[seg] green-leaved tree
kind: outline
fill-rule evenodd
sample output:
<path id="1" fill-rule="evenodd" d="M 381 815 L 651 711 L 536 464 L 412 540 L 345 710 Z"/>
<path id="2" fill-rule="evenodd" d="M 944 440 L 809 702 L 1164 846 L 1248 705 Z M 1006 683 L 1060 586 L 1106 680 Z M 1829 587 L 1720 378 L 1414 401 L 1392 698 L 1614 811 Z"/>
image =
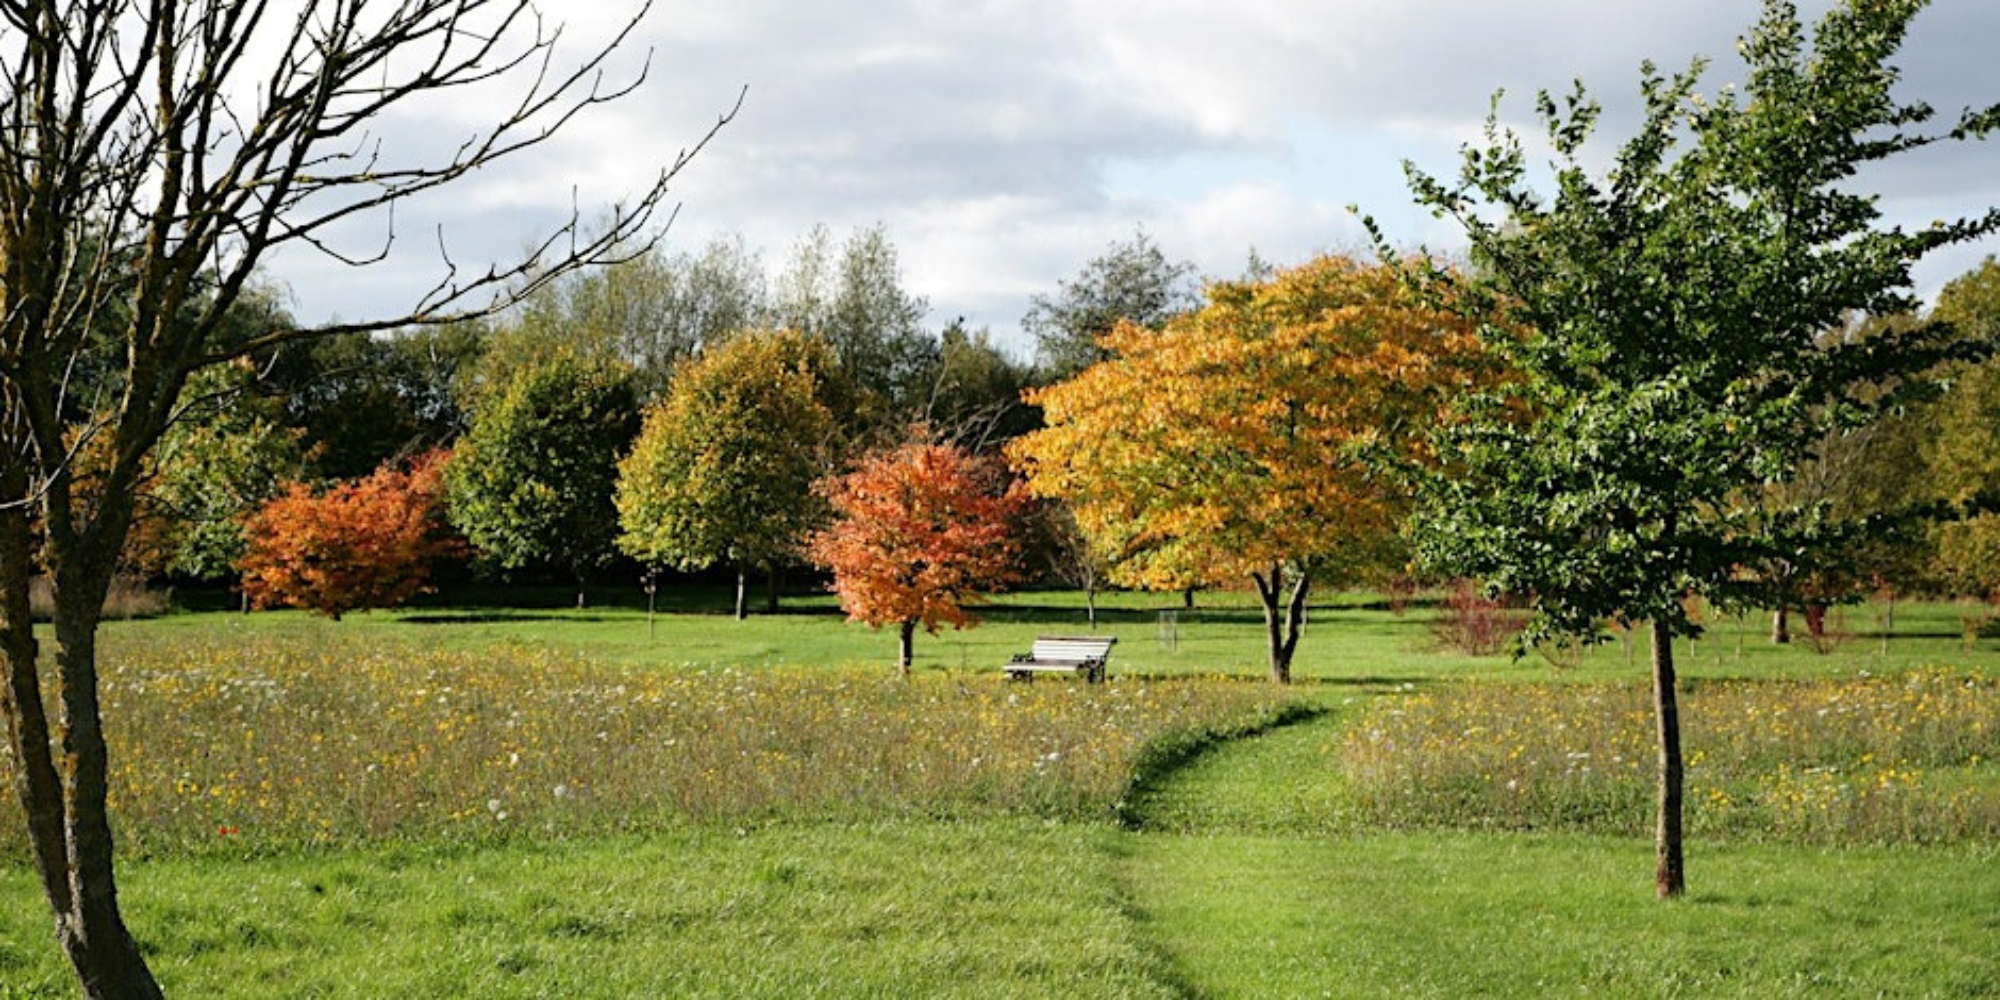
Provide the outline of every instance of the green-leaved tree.
<path id="1" fill-rule="evenodd" d="M 847 398 L 832 347 L 819 337 L 789 331 L 744 333 L 680 367 L 663 402 L 649 411 L 638 440 L 620 466 L 615 500 L 622 530 L 617 545 L 643 563 L 695 570 L 721 564 L 736 570 L 735 615 L 746 617 L 745 583 L 751 569 L 763 569 L 773 579 L 769 604 L 775 610 L 777 572 L 799 552 L 806 532 L 825 518 L 825 502 L 813 492 L 813 483 L 833 466 L 838 423 L 831 402 Z"/>
<path id="2" fill-rule="evenodd" d="M 1891 95 L 1899 75 L 1890 62 L 1922 0 L 1841 0 L 1808 31 L 1789 2 L 1771 0 L 1740 47 L 1749 75 L 1740 92 L 1697 93 L 1703 62 L 1673 77 L 1643 69 L 1644 115 L 1636 134 L 1607 159 L 1588 147 L 1600 110 L 1580 85 L 1561 103 L 1544 93 L 1536 105 L 1555 155 L 1553 195 L 1538 194 L 1522 141 L 1490 121 L 1486 142 L 1467 148 L 1456 183 L 1410 169 L 1415 194 L 1468 232 L 1483 285 L 1511 322 L 1531 331 L 1504 347 L 1521 380 L 1469 401 L 1438 447 L 1454 477 L 1430 482 L 1421 543 L 1432 563 L 1535 600 L 1530 639 L 1598 635 L 1607 616 L 1650 622 L 1658 738 L 1657 891 L 1664 898 L 1683 893 L 1682 764 L 1673 640 L 1699 632 L 1682 601 L 1691 594 L 1724 601 L 1757 601 L 1759 581 L 1739 572 L 1812 539 L 1787 532 L 1793 518 L 1751 515 L 1743 494 L 1789 478 L 1831 429 L 1866 425 L 1899 397 L 1878 387 L 1909 382 L 1955 351 L 1947 326 L 1920 323 L 1867 338 L 1825 338 L 1850 315 L 1914 312 L 1910 266 L 1928 251 L 1994 231 L 2000 212 L 1908 231 L 1880 224 L 1874 198 L 1851 188 L 1857 170 L 1914 150 L 1984 135 L 2000 120 L 2000 108 L 1968 113 L 1944 129 L 1926 128 L 1933 111 Z"/>
<path id="3" fill-rule="evenodd" d="M 469 429 L 444 470 L 451 522 L 487 558 L 508 570 L 546 564 L 566 571 L 576 583 L 578 607 L 584 606 L 590 576 L 613 557 L 618 518 L 612 503 L 618 458 L 630 445 L 640 422 L 629 368 L 622 363 L 558 354 L 542 363 L 516 371 L 507 384 L 477 403 Z"/>

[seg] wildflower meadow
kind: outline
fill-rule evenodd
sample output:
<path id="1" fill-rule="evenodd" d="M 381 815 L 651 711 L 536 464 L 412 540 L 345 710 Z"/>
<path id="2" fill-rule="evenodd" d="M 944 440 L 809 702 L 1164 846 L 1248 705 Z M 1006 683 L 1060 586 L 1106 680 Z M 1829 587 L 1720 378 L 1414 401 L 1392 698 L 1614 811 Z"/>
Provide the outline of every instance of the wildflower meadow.
<path id="1" fill-rule="evenodd" d="M 264 638 L 106 643 L 103 692 L 112 753 L 111 798 L 122 847 L 135 854 L 229 852 L 414 839 L 482 841 L 519 835 L 603 834 L 695 823 L 1017 814 L 1076 819 L 1111 815 L 1146 747 L 1159 740 L 1256 724 L 1283 704 L 1268 684 L 1221 679 L 1119 680 L 1100 685 L 1008 682 L 993 675 L 926 674 L 905 682 L 877 670 L 649 669 L 597 666 L 575 655 L 510 645 L 479 652 L 324 638 L 310 643 Z M 24 858 L 18 802 L 10 795 L 0 805 L 7 853 Z"/>
<path id="2" fill-rule="evenodd" d="M 1954 843 L 2000 840 L 2000 767 L 1994 760 L 2000 724 L 2000 681 L 1977 671 L 1931 667 L 1893 675 L 1766 681 L 1721 681 L 1692 684 L 1682 701 L 1689 829 L 1699 834 L 1819 845 Z M 1642 836 L 1650 824 L 1655 771 L 1650 690 L 1643 685 L 1469 684 L 1380 701 L 1345 734 L 1340 756 L 1364 815 L 1382 826 L 1553 829 Z"/>

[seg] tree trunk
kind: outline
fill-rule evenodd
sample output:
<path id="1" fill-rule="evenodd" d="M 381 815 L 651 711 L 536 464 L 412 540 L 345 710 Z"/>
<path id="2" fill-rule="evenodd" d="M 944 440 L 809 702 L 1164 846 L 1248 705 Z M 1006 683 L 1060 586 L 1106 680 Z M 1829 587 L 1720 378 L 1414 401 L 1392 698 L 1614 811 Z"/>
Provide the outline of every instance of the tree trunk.
<path id="1" fill-rule="evenodd" d="M 1272 564 L 1267 575 L 1252 574 L 1265 613 L 1271 681 L 1284 686 L 1291 682 L 1291 666 L 1302 630 L 1306 599 L 1309 591 L 1311 575 L 1309 570 L 1302 569 L 1286 597 L 1283 564 Z"/>
<path id="2" fill-rule="evenodd" d="M 1183 594 L 1183 609 L 1188 610 L 1193 610 L 1196 606 L 1196 587 L 1189 587 L 1184 589 Z"/>
<path id="3" fill-rule="evenodd" d="M 1662 619 L 1653 621 L 1652 648 L 1658 745 L 1658 797 L 1656 823 L 1656 894 L 1663 899 L 1679 897 L 1685 892 L 1683 841 L 1683 795 L 1684 773 L 1680 739 L 1676 683 L 1671 630 Z"/>
<path id="4" fill-rule="evenodd" d="M 1808 602 L 1805 607 L 1804 612 L 1809 636 L 1816 640 L 1826 638 L 1826 617 L 1829 606 L 1823 602 Z"/>
<path id="5" fill-rule="evenodd" d="M 736 620 L 742 621 L 747 619 L 747 567 L 740 563 L 736 567 L 736 582 L 733 612 Z"/>
<path id="6" fill-rule="evenodd" d="M 58 587 L 55 624 L 57 668 L 61 677 L 62 724 L 58 730 L 62 753 L 73 768 L 66 791 L 64 832 L 67 842 L 72 911 L 58 916 L 58 936 L 89 997 L 157 997 L 162 996 L 119 912 L 114 876 L 114 845 L 108 817 L 108 753 L 102 729 L 95 656 L 95 637 L 106 588 L 86 579 L 82 586 Z"/>
<path id="7" fill-rule="evenodd" d="M 1097 614 L 1096 589 L 1093 583 L 1085 585 L 1088 626 L 1094 631 L 1097 626 Z"/>
<path id="8" fill-rule="evenodd" d="M 780 610 L 780 604 L 782 585 L 782 569 L 775 560 L 767 567 L 765 602 L 765 610 L 768 615 L 777 615 Z"/>
<path id="9" fill-rule="evenodd" d="M 1773 612 L 1771 635 L 1771 641 L 1775 644 L 1790 644 L 1791 638 L 1788 608 L 1781 603 Z"/>
<path id="10" fill-rule="evenodd" d="M 900 623 L 899 632 L 899 654 L 898 663 L 900 676 L 905 679 L 909 679 L 912 673 L 913 655 L 913 641 L 916 622 L 912 620 Z"/>

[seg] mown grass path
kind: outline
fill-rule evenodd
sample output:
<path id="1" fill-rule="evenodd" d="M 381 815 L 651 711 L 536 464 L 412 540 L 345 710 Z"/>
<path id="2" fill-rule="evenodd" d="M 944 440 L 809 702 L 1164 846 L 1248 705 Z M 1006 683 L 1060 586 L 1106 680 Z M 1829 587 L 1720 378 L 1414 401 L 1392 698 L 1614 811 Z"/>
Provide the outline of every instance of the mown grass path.
<path id="1" fill-rule="evenodd" d="M 1157 781 L 1134 801 L 1120 860 L 1131 913 L 1181 992 L 1194 997 L 1319 996 L 2000 996 L 2000 956 L 1991 944 L 2000 928 L 2000 859 L 1993 844 L 1954 849 L 1825 851 L 1778 845 L 1693 844 L 1691 896 L 1671 905 L 1651 898 L 1651 845 L 1641 840 L 1538 833 L 1386 831 L 1359 828 L 1344 808 L 1337 764 L 1341 730 L 1358 700 L 1332 695 L 1328 712 L 1214 747 Z"/>

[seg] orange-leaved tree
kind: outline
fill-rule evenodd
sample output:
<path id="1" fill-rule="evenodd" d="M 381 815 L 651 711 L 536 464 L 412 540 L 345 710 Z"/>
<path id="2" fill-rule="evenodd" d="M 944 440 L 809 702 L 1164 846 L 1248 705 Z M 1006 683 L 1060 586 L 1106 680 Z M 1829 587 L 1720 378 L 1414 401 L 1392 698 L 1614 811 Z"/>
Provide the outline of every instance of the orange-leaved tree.
<path id="1" fill-rule="evenodd" d="M 919 625 L 933 635 L 945 624 L 961 629 L 977 623 L 965 607 L 1014 579 L 1019 523 L 1029 501 L 1024 490 L 1007 476 L 1005 469 L 955 446 L 918 441 L 865 455 L 850 473 L 822 481 L 820 487 L 834 511 L 834 523 L 809 537 L 808 555 L 834 574 L 833 587 L 850 619 L 878 628 L 890 624 L 899 627 L 899 671 L 906 676 L 910 673 L 914 630 Z"/>
<path id="2" fill-rule="evenodd" d="M 368 476 L 317 493 L 307 484 L 294 482 L 250 516 L 246 524 L 247 551 L 239 564 L 246 596 L 258 608 L 284 604 L 310 609 L 338 620 L 346 611 L 396 606 L 427 590 L 431 566 L 437 560 L 458 553 L 464 546 L 444 529 L 440 499 L 444 452 L 431 452 L 403 470 L 387 464 Z"/>
<path id="3" fill-rule="evenodd" d="M 1204 307 L 1153 330 L 1126 323 L 1103 338 L 1109 357 L 1068 380 L 1027 395 L 1044 410 L 1047 427 L 1015 441 L 1008 450 L 1036 495 L 1066 500 L 1120 582 L 1156 590 L 1243 580 L 1254 582 L 1267 616 L 1271 678 L 1286 684 L 1314 578 L 1352 578 L 1397 564 L 1397 538 L 1408 500 L 1378 459 L 1422 460 L 1422 432 L 1450 397 L 1494 376 L 1470 321 L 1419 299 L 1396 268 L 1325 255 L 1264 279 L 1212 284 Z"/>

